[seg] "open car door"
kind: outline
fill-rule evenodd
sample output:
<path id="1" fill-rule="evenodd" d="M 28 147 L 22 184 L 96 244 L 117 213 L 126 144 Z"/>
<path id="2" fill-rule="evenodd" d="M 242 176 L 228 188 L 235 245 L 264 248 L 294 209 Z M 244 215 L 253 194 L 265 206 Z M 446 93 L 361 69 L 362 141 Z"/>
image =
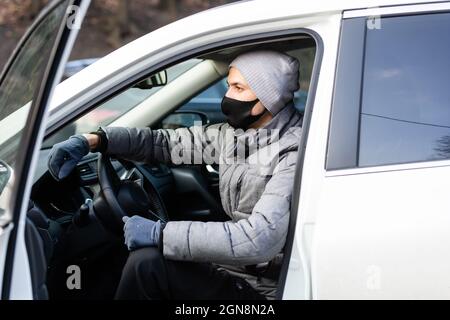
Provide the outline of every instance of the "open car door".
<path id="1" fill-rule="evenodd" d="M 28 206 L 33 174 L 45 127 L 47 108 L 53 89 L 61 78 L 64 67 L 89 4 L 91 0 L 52 0 L 45 8 L 22 39 L 0 77 L 0 286 L 2 299 L 47 299 L 45 283 L 45 261 L 39 261 L 39 243 L 27 235 L 27 224 L 26 215 Z M 41 270 L 36 270 L 35 266 L 41 266 Z"/>

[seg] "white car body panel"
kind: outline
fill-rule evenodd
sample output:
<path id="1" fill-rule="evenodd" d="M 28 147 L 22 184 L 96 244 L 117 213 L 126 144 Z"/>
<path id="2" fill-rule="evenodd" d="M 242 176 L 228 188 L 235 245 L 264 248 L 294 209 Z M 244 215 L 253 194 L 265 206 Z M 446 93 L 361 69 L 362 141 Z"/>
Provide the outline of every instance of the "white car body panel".
<path id="1" fill-rule="evenodd" d="M 22 201 L 18 200 L 15 205 L 20 207 L 20 214 L 18 226 L 17 237 L 15 240 L 15 248 L 11 282 L 10 287 L 9 298 L 13 300 L 31 300 L 34 298 L 29 259 L 25 238 L 25 232 L 28 207 L 33 181 L 33 176 L 31 173 L 26 182 L 24 191 L 22 195 Z M 36 144 L 32 148 L 32 153 L 31 162 L 29 165 L 29 169 L 32 174 L 35 171 L 42 143 L 49 114 L 49 104 L 47 104 L 42 121 L 40 125 Z M 55 61 L 58 67 L 54 79 L 56 81 L 61 78 L 64 70 L 64 65 L 67 61 L 78 34 L 78 29 L 72 29 L 66 43 L 59 61 Z M 89 0 L 84 0 L 78 8 L 78 18 L 83 19 L 91 1 Z M 51 97 L 56 87 L 56 83 L 46 83 L 53 88 L 49 93 Z M 1 250 L 0 255 L 4 255 Z"/>
<path id="2" fill-rule="evenodd" d="M 380 1 L 358 0 L 335 1 L 331 0 L 319 1 L 282 1 L 258 0 L 227 5 L 198 13 L 176 21 L 152 32 L 122 47 L 99 60 L 59 85 L 56 91 L 50 109 L 52 110 L 75 99 L 95 85 L 97 91 L 102 91 L 103 87 L 99 82 L 106 79 L 112 78 L 121 72 L 128 71 L 127 74 L 131 74 L 142 68 L 142 60 L 147 59 L 143 64 L 150 65 L 158 59 L 158 53 L 171 47 L 176 55 L 176 49 L 184 51 L 202 44 L 207 44 L 224 37 L 235 37 L 248 32 L 242 32 L 248 27 L 258 23 L 258 28 L 253 28 L 253 33 L 259 33 L 265 31 L 261 23 L 266 24 L 265 28 L 270 28 L 271 23 L 282 22 L 289 28 L 289 20 L 300 20 L 305 24 L 310 19 L 322 20 L 321 18 L 347 10 L 405 4 L 412 3 L 406 0 L 384 0 Z M 439 2 L 435 0 L 429 2 Z"/>
<path id="3" fill-rule="evenodd" d="M 341 19 L 341 14 L 335 14 L 323 19 L 321 23 L 305 26 L 317 32 L 321 37 L 325 47 L 320 68 L 321 75 L 318 80 L 315 96 L 313 111 L 309 133 L 306 155 L 307 156 L 320 154 L 324 159 L 326 150 L 326 144 L 322 145 L 316 141 L 326 141 L 328 133 L 324 128 L 328 128 L 329 115 L 330 111 L 334 80 L 333 76 L 326 77 L 322 75 L 333 75 L 336 67 L 336 58 L 339 38 L 339 34 Z M 311 260 L 309 249 L 311 242 L 311 234 L 303 229 L 309 224 L 308 220 L 304 220 L 304 212 L 313 209 L 308 207 L 309 203 L 300 198 L 299 203 L 301 208 L 297 217 L 296 236 L 294 242 L 295 243 L 292 254 L 291 262 L 287 276 L 283 298 L 288 299 L 311 299 L 310 259 Z M 308 162 L 308 168 L 304 166 L 303 171 L 302 184 L 306 182 L 308 187 L 302 189 L 302 197 L 311 198 L 310 193 L 315 194 L 316 185 L 315 172 L 323 168 L 323 163 L 314 158 L 315 163 L 311 163 L 309 158 L 305 158 L 305 163 Z M 314 169 L 309 167 L 314 165 Z"/>
<path id="4" fill-rule="evenodd" d="M 412 1 L 280 1 L 258 0 L 229 5 L 199 13 L 172 23 L 138 39 L 106 56 L 57 86 L 50 104 L 49 124 L 64 116 L 70 109 L 79 107 L 133 75 L 180 53 L 219 41 L 262 32 L 303 28 L 315 31 L 322 38 L 324 46 L 303 168 L 298 215 L 292 254 L 283 295 L 283 299 L 374 298 L 450 298 L 450 254 L 450 234 L 447 229 L 450 224 L 450 203 L 445 201 L 450 185 L 450 161 L 421 163 L 421 167 L 387 166 L 391 169 L 369 168 L 326 172 L 324 168 L 341 18 L 344 11 L 344 17 L 375 15 L 392 9 L 399 13 L 408 6 L 410 12 L 448 9 L 448 3 L 409 5 Z M 24 240 L 25 206 L 20 220 L 12 298 L 32 298 L 29 274 L 23 268 L 28 267 Z M 29 182 L 23 203 L 28 201 L 31 185 Z M 33 168 L 35 168 L 39 144 L 34 151 Z M 44 125 L 39 136 L 43 138 Z"/>
<path id="5" fill-rule="evenodd" d="M 312 266 L 314 298 L 320 299 L 339 298 L 362 299 L 450 299 L 450 293 L 450 236 L 448 231 L 450 224 L 450 203 L 448 199 L 448 191 L 450 187 L 450 163 L 447 166 L 382 172 L 353 174 L 323 178 L 320 189 L 315 196 L 317 207 L 311 214 L 316 214 Z"/>
<path id="6" fill-rule="evenodd" d="M 331 74 L 323 68 L 328 61 L 324 56 L 309 133 L 302 175 L 302 186 L 296 231 L 295 244 L 304 257 L 302 262 L 310 268 L 310 284 L 305 288 L 311 288 L 310 296 L 305 297 L 317 299 L 421 299 L 450 298 L 450 276 L 447 271 L 450 267 L 450 237 L 448 231 L 450 225 L 449 206 L 446 195 L 449 189 L 450 161 L 437 161 L 340 170 L 326 172 L 324 168 L 331 106 L 329 87 L 323 90 L 324 74 Z M 416 13 L 450 9 L 450 4 L 422 5 L 405 7 L 406 12 Z M 352 14 L 356 16 L 370 16 L 378 14 L 401 13 L 402 7 L 360 11 Z M 294 297 L 285 292 L 284 298 Z"/>
<path id="7" fill-rule="evenodd" d="M 356 9 L 354 15 L 373 15 L 379 12 L 386 12 L 387 8 L 365 9 L 375 6 L 371 1 L 301 3 L 297 2 L 264 2 L 264 6 L 250 1 L 200 13 L 178 21 L 149 34 L 112 53 L 58 86 L 52 109 L 73 99 L 67 92 L 81 93 L 87 91 L 97 83 L 102 82 L 92 93 L 100 91 L 116 82 L 162 59 L 199 46 L 224 39 L 259 32 L 296 28 L 306 28 L 317 32 L 322 39 L 325 47 L 316 94 L 302 176 L 302 190 L 299 201 L 299 210 L 293 250 L 282 299 L 362 298 L 391 297 L 403 297 L 407 294 L 399 289 L 395 292 L 386 289 L 375 294 L 364 285 L 373 280 L 367 278 L 367 272 L 378 271 L 377 266 L 383 264 L 374 262 L 367 265 L 361 259 L 359 267 L 365 266 L 358 277 L 363 277 L 363 283 L 358 290 L 351 286 L 339 286 L 335 283 L 350 283 L 358 285 L 353 272 L 354 267 L 348 260 L 352 257 L 326 245 L 336 243 L 335 233 L 331 232 L 333 225 L 329 221 L 346 221 L 343 216 L 333 215 L 338 204 L 327 206 L 329 202 L 325 197 L 334 194 L 334 198 L 342 207 L 346 204 L 344 195 L 350 191 L 351 183 L 345 188 L 345 182 L 341 185 L 335 183 L 331 186 L 324 168 L 328 131 L 323 129 L 328 127 L 332 96 L 341 18 L 344 10 Z M 351 215 L 365 207 L 364 202 L 358 200 L 347 214 Z M 410 1 L 379 1 L 376 6 L 408 4 Z M 383 282 L 396 279 L 395 267 L 389 276 L 387 268 L 383 273 Z M 429 5 L 407 6 L 409 12 L 427 9 Z M 348 224 L 340 229 L 357 232 L 359 226 Z M 432 10 L 441 10 L 448 4 L 432 4 Z M 330 252 L 341 252 L 341 256 L 334 254 L 334 262 L 328 259 Z M 423 297 L 423 295 L 414 295 L 408 289 L 408 297 Z M 378 209 L 384 206 L 390 205 L 390 201 L 383 201 Z M 394 8 L 397 13 L 402 12 L 402 5 Z M 362 190 L 359 183 L 352 187 Z M 336 219 L 326 221 L 331 214 Z M 390 255 L 384 258 L 386 264 L 391 257 Z M 352 247 L 341 247 L 342 252 Z M 76 85 L 81 86 L 76 90 L 72 90 Z M 247 10 L 251 11 L 253 15 L 246 14 Z M 381 246 L 391 246 L 390 242 Z M 397 205 L 403 202 L 398 198 Z M 339 270 L 344 276 L 338 276 Z M 340 268 L 332 268 L 338 264 Z M 344 13 L 350 15 L 351 11 Z M 341 179 L 334 177 L 335 181 Z"/>

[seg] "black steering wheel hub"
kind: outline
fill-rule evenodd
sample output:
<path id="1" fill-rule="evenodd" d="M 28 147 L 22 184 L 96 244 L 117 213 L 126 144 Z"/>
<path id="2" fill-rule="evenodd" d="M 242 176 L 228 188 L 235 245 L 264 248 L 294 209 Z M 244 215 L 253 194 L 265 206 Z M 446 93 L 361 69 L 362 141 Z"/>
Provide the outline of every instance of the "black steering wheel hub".
<path id="1" fill-rule="evenodd" d="M 139 184 L 133 181 L 124 181 L 120 186 L 117 197 L 117 199 L 120 205 L 125 212 L 133 212 L 137 214 L 145 215 L 150 208 L 150 202 L 149 198 L 147 194 Z"/>
<path id="2" fill-rule="evenodd" d="M 98 161 L 98 178 L 101 191 L 94 201 L 94 210 L 96 215 L 106 228 L 116 234 L 122 234 L 123 224 L 122 217 L 137 215 L 153 220 L 160 219 L 167 222 L 167 212 L 163 202 L 157 190 L 149 180 L 145 180 L 145 183 L 140 184 L 131 179 L 121 180 L 112 164 L 109 156 L 100 154 Z M 125 168 L 137 170 L 136 166 L 129 161 L 119 160 Z"/>

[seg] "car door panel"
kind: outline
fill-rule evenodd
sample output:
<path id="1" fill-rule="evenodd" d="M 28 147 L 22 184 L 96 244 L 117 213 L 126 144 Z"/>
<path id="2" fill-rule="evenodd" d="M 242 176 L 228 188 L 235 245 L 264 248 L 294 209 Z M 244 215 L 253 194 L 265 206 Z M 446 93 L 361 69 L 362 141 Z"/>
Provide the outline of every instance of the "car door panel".
<path id="1" fill-rule="evenodd" d="M 450 267 L 448 232 L 450 206 L 448 201 L 438 201 L 447 198 L 447 191 L 450 186 L 450 168 L 448 164 L 441 167 L 421 168 L 387 171 L 336 175 L 326 179 L 320 197 L 315 242 L 313 248 L 313 257 L 314 297 L 318 299 L 328 299 L 337 297 L 347 299 L 441 299 L 450 297 L 450 277 L 447 271 Z"/>
<path id="2" fill-rule="evenodd" d="M 2 280 L 2 299 L 19 299 L 46 298 L 43 280 L 42 266 L 47 262 L 41 246 L 34 239 L 35 231 L 26 220 L 28 204 L 32 181 L 31 177 L 37 162 L 37 156 L 44 133 L 44 126 L 46 119 L 46 109 L 54 88 L 62 75 L 63 66 L 69 54 L 78 30 L 78 25 L 70 22 L 81 22 L 89 4 L 89 0 L 55 0 L 48 5 L 22 39 L 2 75 L 0 81 L 0 85 L 10 86 L 11 72 L 17 72 L 20 61 L 25 61 L 27 47 L 35 41 L 47 47 L 41 53 L 42 65 L 35 61 L 38 70 L 31 69 L 38 74 L 33 74 L 35 81 L 29 83 L 32 94 L 32 102 L 25 106 L 19 105 L 14 115 L 19 114 L 25 120 L 23 132 L 10 139 L 19 138 L 20 151 L 15 155 L 14 178 L 11 188 L 10 201 L 11 207 L 6 206 L 13 219 L 7 225 L 3 224 L 2 228 L 10 228 L 3 230 L 1 247 L 6 252 L 0 252 L 5 264 L 1 274 Z M 75 10 L 75 21 L 73 14 Z M 5 108 L 11 106 L 7 104 Z M 22 112 L 26 112 L 24 117 Z"/>
<path id="3" fill-rule="evenodd" d="M 450 45 L 440 37 L 440 30 L 447 29 L 450 5 L 435 6 L 441 13 L 428 11 L 431 7 L 420 5 L 376 8 L 381 29 L 372 29 L 366 11 L 350 12 L 343 21 L 340 45 L 348 48 L 339 48 L 336 79 L 331 115 L 318 116 L 317 120 L 331 119 L 329 137 L 321 136 L 322 147 L 307 149 L 303 181 L 309 187 L 300 196 L 303 212 L 302 231 L 312 226 L 313 230 L 308 236 L 307 247 L 300 250 L 306 257 L 310 287 L 310 299 L 443 299 L 450 297 L 450 279 L 447 271 L 450 267 L 448 230 L 450 222 L 448 213 L 450 209 L 446 194 L 449 187 L 450 163 L 448 153 L 440 153 L 430 140 L 424 139 L 426 131 L 432 131 L 438 137 L 448 133 L 448 90 L 442 89 L 441 84 L 448 83 L 447 60 Z M 350 30 L 357 31 L 356 36 L 345 39 L 346 34 Z M 312 132 L 321 132 L 313 121 Z M 370 116 L 377 118 L 377 124 L 366 119 Z M 405 36 L 404 30 L 414 35 L 414 39 Z M 300 246 L 306 243 L 303 238 L 296 242 Z M 390 118 L 381 112 L 392 112 Z M 366 111 L 370 106 L 374 112 L 370 114 Z M 390 45 L 379 45 L 385 41 Z"/>

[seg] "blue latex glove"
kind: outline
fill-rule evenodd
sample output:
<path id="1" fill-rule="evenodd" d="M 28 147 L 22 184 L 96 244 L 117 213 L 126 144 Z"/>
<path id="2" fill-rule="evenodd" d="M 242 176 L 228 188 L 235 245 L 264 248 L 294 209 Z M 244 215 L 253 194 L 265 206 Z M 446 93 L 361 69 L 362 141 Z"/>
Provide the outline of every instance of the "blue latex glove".
<path id="1" fill-rule="evenodd" d="M 82 158 L 89 153 L 90 149 L 88 140 L 82 135 L 75 135 L 62 142 L 55 144 L 52 149 L 49 156 L 48 161 L 48 167 L 49 171 L 54 178 L 54 179 L 58 181 L 68 176 Z"/>
<path id="2" fill-rule="evenodd" d="M 124 227 L 125 243 L 129 250 L 133 250 L 143 247 L 157 246 L 158 245 L 161 228 L 161 224 L 160 220 L 154 221 L 138 216 L 129 217 L 125 216 L 122 219 L 125 224 Z"/>

